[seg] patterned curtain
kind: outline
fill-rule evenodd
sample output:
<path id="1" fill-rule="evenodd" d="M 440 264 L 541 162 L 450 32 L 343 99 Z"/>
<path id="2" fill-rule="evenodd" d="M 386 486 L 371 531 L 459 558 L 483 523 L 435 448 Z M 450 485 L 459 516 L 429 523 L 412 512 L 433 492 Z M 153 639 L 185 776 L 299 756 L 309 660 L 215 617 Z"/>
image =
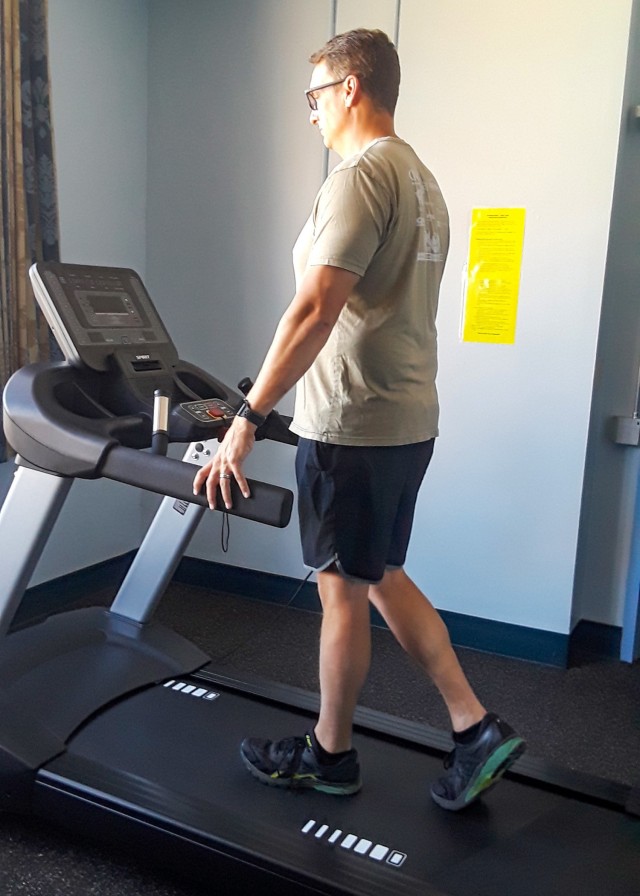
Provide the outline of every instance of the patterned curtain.
<path id="1" fill-rule="evenodd" d="M 1 20 L 0 65 L 0 169 L 2 238 L 0 242 L 0 390 L 13 372 L 25 364 L 49 358 L 51 353 L 50 333 L 33 296 L 27 272 L 33 261 L 59 259 L 59 239 L 47 49 L 47 0 L 0 0 Z M 0 462 L 7 458 L 7 445 L 0 427 Z"/>

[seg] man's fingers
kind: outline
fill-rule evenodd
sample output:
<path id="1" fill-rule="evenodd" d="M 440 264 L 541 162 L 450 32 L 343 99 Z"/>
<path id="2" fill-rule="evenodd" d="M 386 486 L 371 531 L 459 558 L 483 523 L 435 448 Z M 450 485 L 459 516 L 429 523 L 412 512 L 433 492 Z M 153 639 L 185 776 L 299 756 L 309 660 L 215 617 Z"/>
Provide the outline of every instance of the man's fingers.
<path id="1" fill-rule="evenodd" d="M 216 509 L 217 490 L 219 486 L 223 504 L 227 510 L 231 510 L 233 506 L 231 483 L 235 479 L 244 498 L 250 497 L 250 489 L 242 468 L 242 461 L 250 451 L 253 446 L 253 432 L 242 434 L 239 440 L 233 438 L 234 431 L 231 426 L 225 433 L 225 438 L 214 459 L 210 461 L 197 471 L 193 481 L 193 488 L 194 494 L 199 494 L 204 486 L 208 503 L 211 510 Z"/>
<path id="2" fill-rule="evenodd" d="M 250 489 L 242 468 L 241 464 L 235 464 L 224 472 L 220 473 L 220 489 L 225 505 L 228 510 L 233 507 L 231 486 L 233 479 L 237 482 L 243 496 L 246 498 L 250 497 Z"/>
<path id="3" fill-rule="evenodd" d="M 241 467 L 238 467 L 235 471 L 234 475 L 237 482 L 240 488 L 241 492 L 245 498 L 250 498 L 250 491 L 248 483 L 244 475 L 244 473 Z"/>
<path id="4" fill-rule="evenodd" d="M 227 510 L 232 509 L 231 482 L 232 474 L 229 472 L 221 472 L 219 479 L 220 489 L 224 504 Z"/>
<path id="5" fill-rule="evenodd" d="M 193 484 L 193 491 L 194 495 L 200 494 L 203 485 L 207 479 L 213 463 L 211 461 L 199 469 L 194 477 Z"/>

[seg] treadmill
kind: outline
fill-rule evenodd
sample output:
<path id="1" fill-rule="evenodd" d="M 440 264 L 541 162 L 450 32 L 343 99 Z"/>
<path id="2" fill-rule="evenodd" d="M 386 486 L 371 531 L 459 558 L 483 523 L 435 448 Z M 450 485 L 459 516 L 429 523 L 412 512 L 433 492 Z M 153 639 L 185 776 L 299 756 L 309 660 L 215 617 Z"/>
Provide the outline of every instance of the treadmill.
<path id="1" fill-rule="evenodd" d="M 363 791 L 351 798 L 261 786 L 241 765 L 238 745 L 246 735 L 278 737 L 302 733 L 313 725 L 319 702 L 316 694 L 255 679 L 237 680 L 216 672 L 203 651 L 153 619 L 154 612 L 202 516 L 209 511 L 204 495 L 192 495 L 193 465 L 206 463 L 243 394 L 180 358 L 139 276 L 130 269 L 51 263 L 35 264 L 30 272 L 35 294 L 64 353 L 65 361 L 30 365 L 14 374 L 4 392 L 4 428 L 17 453 L 14 482 L 0 512 L 0 809 L 7 812 L 30 813 L 73 830 L 139 850 L 220 894 L 248 893 L 455 896 L 632 896 L 640 891 L 640 792 L 635 788 L 558 768 L 524 755 L 497 788 L 462 813 L 448 813 L 430 800 L 427 784 L 441 773 L 443 755 L 451 746 L 444 732 L 359 707 L 353 736 L 364 773 Z M 110 608 L 86 607 L 64 611 L 24 628 L 12 628 L 12 621 L 73 479 L 103 477 L 162 494 L 164 498 Z M 286 527 L 291 514 L 293 493 L 268 482 L 250 481 L 251 497 L 246 500 L 235 487 L 233 513 L 263 525 Z M 273 412 L 256 436 L 294 444 L 286 419 Z M 182 461 L 165 456 L 168 442 L 187 444 Z"/>

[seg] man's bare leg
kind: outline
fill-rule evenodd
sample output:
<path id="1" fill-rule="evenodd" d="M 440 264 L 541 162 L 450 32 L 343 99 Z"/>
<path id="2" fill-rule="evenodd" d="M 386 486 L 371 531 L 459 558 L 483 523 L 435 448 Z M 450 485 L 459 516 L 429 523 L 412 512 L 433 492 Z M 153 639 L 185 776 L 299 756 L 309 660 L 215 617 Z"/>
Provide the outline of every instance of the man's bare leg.
<path id="1" fill-rule="evenodd" d="M 442 695 L 450 715 L 453 731 L 460 732 L 479 722 L 487 712 L 475 695 L 462 669 L 452 646 L 446 626 L 438 613 L 429 601 L 402 569 L 387 570 L 381 582 L 369 587 L 369 599 L 381 614 L 399 643 L 430 677 Z"/>
<path id="2" fill-rule="evenodd" d="M 333 568 L 319 574 L 318 581 L 323 609 L 320 649 L 321 710 L 313 738 L 291 738 L 277 742 L 247 737 L 241 746 L 241 755 L 248 770 L 262 781 L 279 786 L 304 786 L 334 794 L 347 795 L 357 792 L 361 785 L 357 756 L 351 748 L 353 718 L 358 699 L 369 669 L 371 652 L 369 601 L 381 612 L 399 642 L 422 667 L 438 688 L 449 710 L 454 734 L 455 748 L 445 766 L 446 773 L 430 785 L 431 796 L 438 805 L 453 812 L 463 809 L 494 785 L 526 748 L 525 742 L 508 724 L 492 713 L 487 714 L 472 690 L 452 648 L 446 627 L 437 612 L 403 570 L 388 571 L 381 582 L 374 586 L 349 582 Z M 327 757 L 325 751 L 336 754 L 348 753 L 344 756 Z"/>
<path id="3" fill-rule="evenodd" d="M 240 749 L 242 760 L 250 773 L 263 782 L 275 786 L 313 789 L 336 795 L 352 795 L 361 789 L 360 768 L 356 751 L 351 749 L 352 723 L 358 698 L 369 669 L 371 649 L 368 585 L 350 582 L 333 569 L 318 574 L 318 584 L 323 610 L 320 644 L 320 667 L 321 709 L 315 729 L 302 736 L 289 737 L 278 741 L 249 737 L 242 742 Z"/>
<path id="4" fill-rule="evenodd" d="M 320 681 L 321 707 L 318 721 L 315 728 L 316 737 L 326 751 L 336 753 L 351 749 L 351 737 L 353 718 L 359 695 L 368 673 L 371 659 L 371 645 L 368 585 L 351 581 L 344 578 L 334 566 L 318 574 L 318 586 L 323 612 L 320 642 Z"/>

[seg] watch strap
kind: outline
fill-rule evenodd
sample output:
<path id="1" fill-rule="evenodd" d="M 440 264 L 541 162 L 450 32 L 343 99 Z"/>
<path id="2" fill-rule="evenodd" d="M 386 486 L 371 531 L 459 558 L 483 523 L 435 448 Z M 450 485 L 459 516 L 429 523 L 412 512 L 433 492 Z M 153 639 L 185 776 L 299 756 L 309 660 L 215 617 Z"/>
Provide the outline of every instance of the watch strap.
<path id="1" fill-rule="evenodd" d="M 236 416 L 245 418 L 246 419 L 257 427 L 258 427 L 265 423 L 266 417 L 252 410 L 249 402 L 245 399 L 236 412 Z"/>

